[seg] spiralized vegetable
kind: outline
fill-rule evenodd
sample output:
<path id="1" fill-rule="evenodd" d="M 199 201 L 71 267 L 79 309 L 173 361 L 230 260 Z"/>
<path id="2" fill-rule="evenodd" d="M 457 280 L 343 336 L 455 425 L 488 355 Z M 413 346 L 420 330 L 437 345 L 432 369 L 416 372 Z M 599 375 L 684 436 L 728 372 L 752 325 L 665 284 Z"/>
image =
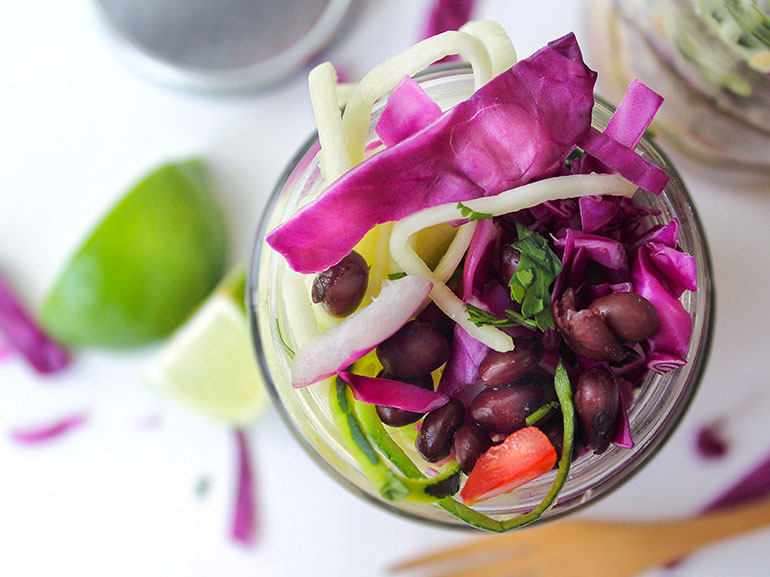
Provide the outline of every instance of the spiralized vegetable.
<path id="1" fill-rule="evenodd" d="M 324 62 L 311 70 L 308 79 L 309 90 L 317 127 L 319 140 L 321 147 L 321 172 L 327 182 L 332 182 L 347 171 L 351 166 L 350 159 L 346 147 L 346 139 L 338 100 L 337 81 L 336 71 L 330 62 Z"/>
<path id="2" fill-rule="evenodd" d="M 447 286 L 418 256 L 409 239 L 420 230 L 437 224 L 455 221 L 463 218 L 460 208 L 454 203 L 447 203 L 420 211 L 404 218 L 394 225 L 390 241 L 390 253 L 406 273 L 428 278 L 433 284 L 430 297 L 440 309 L 457 323 L 470 335 L 494 350 L 503 352 L 514 349 L 512 338 L 493 326 L 480 327 L 470 321 L 465 304 Z M 637 188 L 620 175 L 589 174 L 561 176 L 528 184 L 496 195 L 467 201 L 464 206 L 474 211 L 497 216 L 525 209 L 547 201 L 591 195 L 603 195 L 632 196 Z"/>
<path id="3" fill-rule="evenodd" d="M 467 33 L 481 41 L 487 50 L 490 57 L 492 68 L 492 74 L 495 76 L 507 70 L 517 62 L 517 56 L 515 48 L 511 40 L 505 30 L 499 23 L 492 21 L 471 21 L 462 26 L 458 31 Z"/>
<path id="4" fill-rule="evenodd" d="M 451 31 L 443 33 L 420 42 L 403 52 L 385 61 L 366 74 L 350 96 L 343 118 L 351 164 L 355 165 L 363 160 L 364 150 L 369 121 L 374 102 L 395 88 L 405 76 L 412 76 L 433 63 L 449 55 L 458 54 L 467 60 L 473 68 L 475 88 L 479 88 L 493 78 L 491 58 L 485 46 L 481 41 L 467 33 Z"/>

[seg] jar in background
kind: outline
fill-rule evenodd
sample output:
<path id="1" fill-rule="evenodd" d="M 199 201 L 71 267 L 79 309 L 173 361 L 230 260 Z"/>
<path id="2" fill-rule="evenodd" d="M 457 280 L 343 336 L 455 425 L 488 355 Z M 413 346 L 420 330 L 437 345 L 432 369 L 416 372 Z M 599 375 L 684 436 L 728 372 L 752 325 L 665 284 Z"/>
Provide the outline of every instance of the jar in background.
<path id="1" fill-rule="evenodd" d="M 287 347 L 294 350 L 317 330 L 305 278 L 291 270 L 282 256 L 270 248 L 265 241 L 266 234 L 285 221 L 325 186 L 320 173 L 318 157 L 320 147 L 315 133 L 290 162 L 272 194 L 256 236 L 247 285 L 247 309 L 257 358 L 275 405 L 298 440 L 321 467 L 355 494 L 402 516 L 447 527 L 464 528 L 468 526 L 435 504 L 385 500 L 371 483 L 348 451 L 334 422 L 329 405 L 329 380 L 299 389 L 292 388 L 291 359 Z M 636 445 L 631 450 L 612 446 L 602 455 L 584 455 L 574 463 L 557 504 L 541 516 L 541 520 L 560 517 L 596 500 L 632 477 L 661 447 L 677 426 L 696 389 L 705 365 L 711 333 L 712 295 L 710 263 L 701 225 L 684 185 L 667 160 L 648 139 L 643 139 L 636 149 L 644 158 L 662 167 L 672 178 L 658 198 L 640 189 L 634 198 L 638 203 L 660 211 L 659 215 L 650 217 L 650 223 L 667 223 L 673 218 L 680 219 L 680 247 L 694 256 L 698 265 L 698 291 L 682 295 L 682 303 L 693 319 L 693 332 L 685 366 L 664 375 L 649 373 L 629 411 L 629 421 Z M 510 493 L 473 506 L 476 510 L 497 519 L 529 512 L 541 501 L 553 483 L 555 470 Z M 465 69 L 439 67 L 418 79 L 426 91 L 444 110 L 469 97 L 473 90 L 473 76 Z M 598 101 L 594 109 L 593 125 L 603 130 L 613 111 Z M 381 100 L 374 108 L 368 143 L 375 142 L 374 128 L 385 103 Z M 407 452 L 414 451 L 414 445 L 401 447 Z"/>
<path id="2" fill-rule="evenodd" d="M 653 124 L 653 130 L 665 140 L 703 161 L 716 166 L 770 171 L 770 4 L 763 0 L 588 0 L 588 17 L 590 60 L 599 71 L 600 92 L 618 103 L 630 81 L 638 79 L 663 96 L 665 101 Z"/>

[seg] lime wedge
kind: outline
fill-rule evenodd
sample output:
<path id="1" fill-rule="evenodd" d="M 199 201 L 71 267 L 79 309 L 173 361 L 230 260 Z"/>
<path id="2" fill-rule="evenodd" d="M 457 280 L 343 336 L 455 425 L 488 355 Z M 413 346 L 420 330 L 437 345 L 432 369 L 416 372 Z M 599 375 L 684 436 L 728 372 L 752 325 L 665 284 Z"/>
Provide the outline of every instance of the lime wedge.
<path id="1" fill-rule="evenodd" d="M 211 295 L 191 318 L 172 337 L 163 349 L 146 365 L 143 376 L 148 385 L 164 394 L 216 419 L 238 426 L 246 425 L 257 419 L 268 403 L 268 397 L 253 355 L 244 307 L 241 305 L 243 289 L 230 290 L 226 284 Z M 241 299 L 236 300 L 240 291 Z"/>
<path id="2" fill-rule="evenodd" d="M 197 159 L 162 166 L 141 180 L 107 215 L 64 268 L 41 310 L 41 323 L 50 334 L 67 345 L 118 348 L 141 345 L 170 334 L 214 288 L 224 272 L 227 244 L 225 219 L 208 187 L 202 165 Z"/>

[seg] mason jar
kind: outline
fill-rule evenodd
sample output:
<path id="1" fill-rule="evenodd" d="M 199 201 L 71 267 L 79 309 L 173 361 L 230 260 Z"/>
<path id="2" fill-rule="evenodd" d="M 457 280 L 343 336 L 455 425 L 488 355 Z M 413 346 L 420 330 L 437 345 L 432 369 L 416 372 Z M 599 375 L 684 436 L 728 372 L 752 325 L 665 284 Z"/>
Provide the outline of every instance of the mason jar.
<path id="1" fill-rule="evenodd" d="M 589 61 L 599 72 L 599 92 L 617 103 L 631 80 L 638 79 L 663 96 L 665 101 L 652 127 L 665 141 L 712 166 L 770 171 L 770 4 L 761 0 L 734 2 L 727 0 L 588 0 L 586 13 L 589 43 Z"/>
<path id="2" fill-rule="evenodd" d="M 369 481 L 348 451 L 334 423 L 329 404 L 330 380 L 299 389 L 292 388 L 291 379 L 291 358 L 284 345 L 293 349 L 308 336 L 304 327 L 313 320 L 306 279 L 291 270 L 284 259 L 265 243 L 266 234 L 291 216 L 325 186 L 319 168 L 317 133 L 313 134 L 288 164 L 274 190 L 259 227 L 249 268 L 247 303 L 255 353 L 276 406 L 296 438 L 320 467 L 356 495 L 394 513 L 423 522 L 450 527 L 468 527 L 435 504 L 385 500 Z M 664 224 L 674 218 L 680 219 L 680 247 L 694 256 L 698 265 L 698 292 L 684 294 L 681 301 L 695 323 L 685 366 L 664 375 L 652 373 L 647 376 L 629 410 L 630 427 L 636 444 L 631 450 L 612 446 L 602 455 L 583 455 L 573 463 L 570 475 L 555 506 L 542 515 L 541 520 L 562 516 L 598 499 L 628 480 L 657 452 L 679 423 L 697 387 L 706 361 L 711 333 L 712 293 L 709 257 L 700 222 L 684 184 L 666 158 L 649 140 L 643 139 L 637 149 L 646 159 L 662 167 L 672 178 L 659 198 L 639 190 L 634 199 L 661 212 L 650 221 Z M 497 520 L 530 511 L 542 500 L 554 481 L 554 470 L 510 493 L 473 506 L 478 511 Z M 473 90 L 473 78 L 466 68 L 444 68 L 418 78 L 424 89 L 444 110 L 469 97 Z M 611 108 L 597 100 L 593 118 L 594 125 L 603 129 L 612 114 Z M 374 127 L 385 103 L 375 104 L 369 132 L 369 145 L 376 141 Z M 427 463 L 419 464 L 427 473 Z"/>

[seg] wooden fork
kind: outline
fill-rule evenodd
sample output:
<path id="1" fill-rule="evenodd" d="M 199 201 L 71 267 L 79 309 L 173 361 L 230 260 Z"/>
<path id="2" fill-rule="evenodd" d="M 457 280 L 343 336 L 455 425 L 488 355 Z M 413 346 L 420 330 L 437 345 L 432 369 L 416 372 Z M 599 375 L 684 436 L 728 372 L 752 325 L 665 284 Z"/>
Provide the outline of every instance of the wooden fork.
<path id="1" fill-rule="evenodd" d="M 604 522 L 558 522 L 542 527 L 501 535 L 483 537 L 465 545 L 440 551 L 390 567 L 390 573 L 407 572 L 411 575 L 429 575 L 433 577 L 512 577 L 520 575 L 546 577 L 631 577 L 643 571 L 677 560 L 708 544 L 770 524 L 770 498 L 750 504 L 692 518 L 663 522 L 626 523 Z"/>

